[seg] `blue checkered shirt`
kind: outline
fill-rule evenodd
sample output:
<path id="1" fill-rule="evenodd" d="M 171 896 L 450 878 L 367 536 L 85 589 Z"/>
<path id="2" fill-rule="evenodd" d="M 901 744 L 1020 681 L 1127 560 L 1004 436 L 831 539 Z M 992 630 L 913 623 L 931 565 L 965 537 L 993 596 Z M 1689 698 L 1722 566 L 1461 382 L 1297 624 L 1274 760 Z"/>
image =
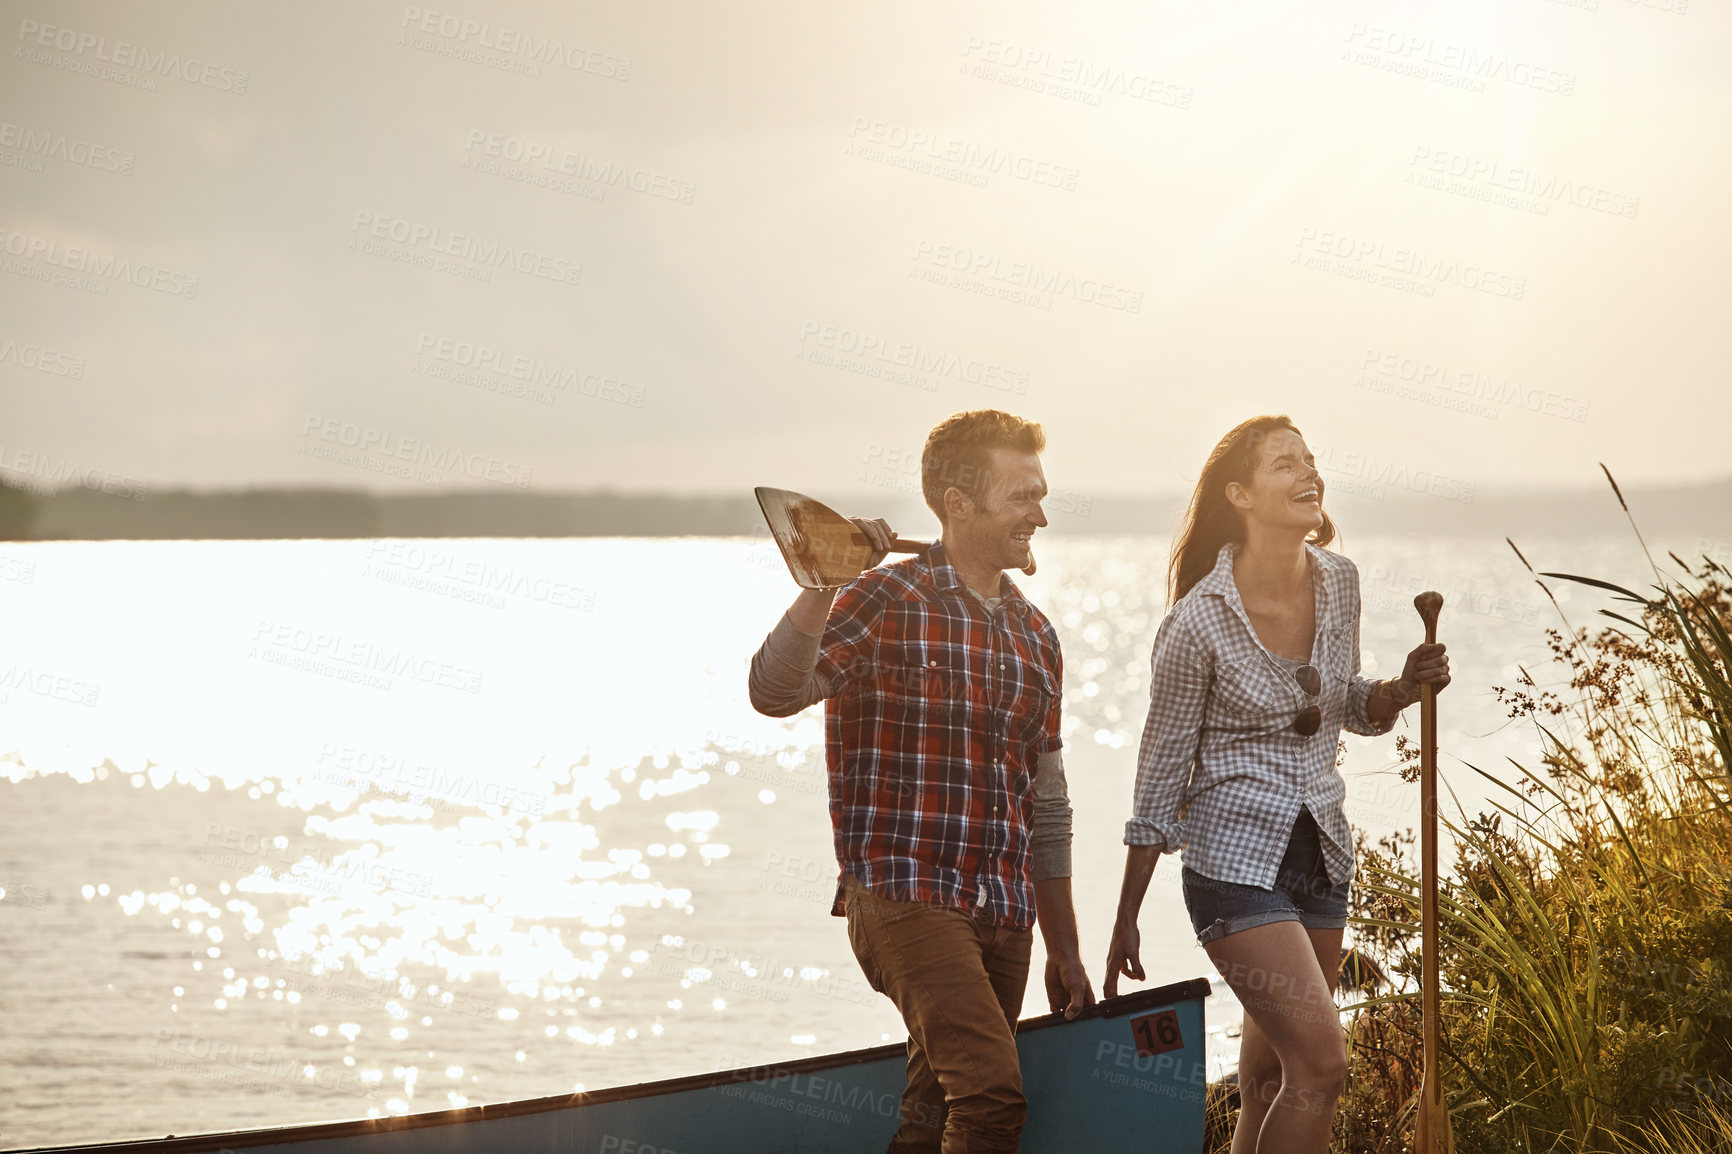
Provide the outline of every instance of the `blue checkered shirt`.
<path id="1" fill-rule="evenodd" d="M 1335 764 L 1341 728 L 1366 736 L 1388 733 L 1395 718 L 1372 723 L 1366 707 L 1376 681 L 1360 676 L 1360 598 L 1357 566 L 1345 556 L 1306 544 L 1312 563 L 1316 627 L 1311 662 L 1322 674 L 1321 727 L 1308 738 L 1293 731 L 1294 716 L 1313 701 L 1258 640 L 1232 578 L 1237 545 L 1229 542 L 1220 549 L 1215 567 L 1174 605 L 1158 627 L 1152 658 L 1151 704 L 1139 751 L 1132 817 L 1126 824 L 1125 843 L 1182 851 L 1182 862 L 1199 874 L 1222 881 L 1271 888 L 1301 805 L 1310 810 L 1321 830 L 1324 861 L 1331 882 L 1339 883 L 1353 876 L 1352 840 L 1344 810 L 1345 784 Z"/>

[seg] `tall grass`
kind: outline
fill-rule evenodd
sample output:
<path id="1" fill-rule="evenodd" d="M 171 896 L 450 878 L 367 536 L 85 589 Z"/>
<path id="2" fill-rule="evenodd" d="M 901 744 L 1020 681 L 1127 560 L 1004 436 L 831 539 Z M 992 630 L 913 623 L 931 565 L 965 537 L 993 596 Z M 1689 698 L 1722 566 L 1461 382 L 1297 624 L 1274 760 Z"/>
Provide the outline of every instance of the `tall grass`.
<path id="1" fill-rule="evenodd" d="M 1472 768 L 1496 787 L 1491 812 L 1444 823 L 1455 837 L 1457 860 L 1440 888 L 1444 1077 L 1459 1152 L 1732 1151 L 1732 776 L 1732 572 L 1705 557 L 1697 568 L 1672 555 L 1677 571 L 1654 570 L 1655 583 L 1643 594 L 1582 575 L 1535 573 L 1549 598 L 1555 581 L 1575 582 L 1612 601 L 1597 629 L 1574 625 L 1558 604 L 1561 628 L 1548 631 L 1558 682 L 1542 684 L 1527 671 L 1497 692 L 1513 715 L 1535 725 L 1542 749 L 1536 763 Z M 1362 845 L 1354 917 L 1357 941 L 1392 973 L 1392 989 L 1347 1008 L 1353 1072 L 1337 1120 L 1337 1150 L 1408 1151 L 1420 1060 L 1418 885 L 1409 835 Z M 1405 776 L 1417 776 L 1417 749 L 1398 738 Z"/>
<path id="2" fill-rule="evenodd" d="M 1732 1149 L 1732 1109 L 1712 1103 L 1706 1103 L 1693 1113 L 1670 1116 L 1641 1126 L 1627 1139 L 1621 1140 L 1620 1150 L 1650 1152 L 1654 1154 L 1721 1154 Z"/>

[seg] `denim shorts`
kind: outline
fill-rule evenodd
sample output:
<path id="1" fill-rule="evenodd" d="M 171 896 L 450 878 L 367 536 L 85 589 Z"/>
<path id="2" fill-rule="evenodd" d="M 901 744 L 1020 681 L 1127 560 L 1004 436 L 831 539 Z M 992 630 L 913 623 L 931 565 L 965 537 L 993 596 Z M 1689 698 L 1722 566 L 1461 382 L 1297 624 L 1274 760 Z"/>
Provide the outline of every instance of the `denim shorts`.
<path id="1" fill-rule="evenodd" d="M 1182 871 L 1183 896 L 1200 945 L 1230 934 L 1273 922 L 1292 920 L 1309 929 L 1338 929 L 1346 926 L 1350 882 L 1331 883 L 1323 860 L 1320 832 L 1310 812 L 1302 806 L 1278 870 L 1273 889 L 1221 881 L 1200 874 L 1185 866 Z"/>

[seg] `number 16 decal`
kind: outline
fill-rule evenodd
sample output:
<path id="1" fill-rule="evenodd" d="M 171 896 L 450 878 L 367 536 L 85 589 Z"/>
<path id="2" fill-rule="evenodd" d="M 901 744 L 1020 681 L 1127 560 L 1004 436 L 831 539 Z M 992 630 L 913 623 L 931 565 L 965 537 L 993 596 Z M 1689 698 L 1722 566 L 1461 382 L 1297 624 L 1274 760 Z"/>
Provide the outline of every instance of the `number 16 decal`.
<path id="1" fill-rule="evenodd" d="M 1130 1024 L 1138 1056 L 1151 1056 L 1182 1048 L 1183 1044 L 1175 1009 L 1165 1009 L 1131 1019 Z"/>

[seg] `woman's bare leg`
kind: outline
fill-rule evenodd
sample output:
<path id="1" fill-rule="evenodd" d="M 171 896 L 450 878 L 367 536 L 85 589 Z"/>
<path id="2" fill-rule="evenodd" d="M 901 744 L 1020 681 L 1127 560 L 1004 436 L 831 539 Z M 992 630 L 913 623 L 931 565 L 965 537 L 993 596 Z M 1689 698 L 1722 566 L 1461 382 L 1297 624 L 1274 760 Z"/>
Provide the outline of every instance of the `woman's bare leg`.
<path id="1" fill-rule="evenodd" d="M 1254 927 L 1213 941 L 1204 947 L 1247 1012 L 1241 1047 L 1241 1112 L 1232 1147 L 1233 1154 L 1326 1154 L 1337 1100 L 1344 1086 L 1347 1069 L 1345 1045 L 1333 996 L 1343 930 L 1305 930 L 1297 921 L 1285 921 Z"/>
<path id="2" fill-rule="evenodd" d="M 1258 1137 L 1270 1105 L 1281 1089 L 1281 1063 L 1273 1048 L 1248 1014 L 1243 1021 L 1238 1066 L 1240 1107 L 1235 1126 L 1230 1154 L 1257 1154 Z"/>

